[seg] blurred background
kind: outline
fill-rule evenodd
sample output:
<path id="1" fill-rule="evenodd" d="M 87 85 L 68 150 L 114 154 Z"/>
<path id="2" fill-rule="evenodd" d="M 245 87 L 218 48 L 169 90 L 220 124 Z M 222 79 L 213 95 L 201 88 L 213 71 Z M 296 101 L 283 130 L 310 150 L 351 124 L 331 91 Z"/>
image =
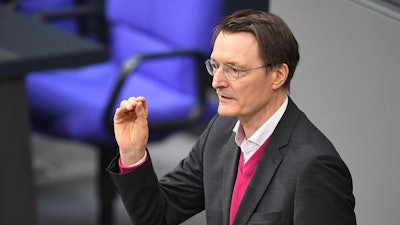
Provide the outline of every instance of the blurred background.
<path id="1" fill-rule="evenodd" d="M 101 225 L 130 224 L 129 219 L 104 169 L 117 152 L 110 126 L 113 111 L 122 97 L 145 95 L 150 105 L 151 152 L 159 176 L 173 168 L 179 160 L 185 156 L 207 122 L 216 112 L 216 101 L 210 87 L 211 77 L 205 72 L 204 61 L 211 52 L 210 42 L 213 29 L 222 17 L 242 8 L 252 8 L 268 11 L 269 3 L 264 1 L 215 0 L 211 1 L 145 0 L 137 1 L 116 0 L 1 0 L 0 17 L 0 96 L 3 103 L 12 102 L 19 107 L 2 108 L 0 140 L 8 151 L 0 152 L 1 177 L 4 181 L 0 186 L 0 224 L 97 224 Z M 203 213 L 184 223 L 189 224 L 205 224 Z"/>
<path id="2" fill-rule="evenodd" d="M 398 117 L 400 110 L 399 90 L 400 78 L 399 74 L 400 50 L 399 40 L 400 34 L 400 5 L 398 0 L 342 0 L 330 1 L 308 0 L 301 1 L 289 0 L 285 1 L 274 0 L 270 2 L 270 10 L 281 15 L 292 29 L 300 45 L 300 61 L 293 82 L 292 97 L 308 116 L 332 141 L 352 172 L 358 224 L 368 225 L 379 224 L 392 225 L 399 224 L 400 200 L 399 188 L 400 184 L 400 165 L 398 161 L 400 157 L 400 121 Z"/>
<path id="3" fill-rule="evenodd" d="M 261 1 L 226 0 L 221 2 L 220 17 L 242 8 L 255 8 L 276 13 L 288 23 L 299 42 L 301 59 L 292 83 L 291 96 L 297 104 L 334 144 L 352 173 L 356 200 L 356 213 L 359 224 L 368 225 L 378 224 L 397 225 L 399 220 L 400 204 L 399 148 L 400 132 L 400 105 L 398 84 L 400 84 L 399 68 L 400 56 L 400 0 L 347 0 L 327 1 L 309 0 L 299 1 L 293 0 L 281 1 L 277 0 Z M 39 225 L 99 224 L 98 171 L 103 168 L 97 146 L 87 142 L 51 136 L 33 130 L 29 135 L 32 157 L 36 217 Z M 159 176 L 173 168 L 178 161 L 187 154 L 206 122 L 204 121 L 198 126 L 173 133 L 149 144 L 156 171 Z M 84 9 L 98 15 L 97 19 L 84 19 L 86 28 L 77 33 L 106 46 L 110 43 L 107 34 L 108 30 L 102 13 L 98 14 L 98 9 L 103 10 L 103 1 L 88 1 L 99 7 Z M 119 225 L 131 224 L 118 196 L 113 205 L 115 213 L 112 224 Z M 205 224 L 203 212 L 183 224 L 194 225 Z M 9 7 L 15 7 L 18 1 L 3 1 Z M 66 31 L 76 36 L 77 27 Z M 0 208 L 7 208 L 3 200 Z"/>

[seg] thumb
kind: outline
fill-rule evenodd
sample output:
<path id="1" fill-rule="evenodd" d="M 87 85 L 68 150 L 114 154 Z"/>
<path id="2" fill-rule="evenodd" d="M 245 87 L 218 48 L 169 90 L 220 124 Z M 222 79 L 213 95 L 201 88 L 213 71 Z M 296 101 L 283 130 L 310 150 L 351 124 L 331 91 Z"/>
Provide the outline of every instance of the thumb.
<path id="1" fill-rule="evenodd" d="M 142 102 L 138 102 L 136 108 L 135 107 L 135 112 L 138 118 L 141 119 L 147 119 L 148 113 L 148 111 L 146 105 Z"/>

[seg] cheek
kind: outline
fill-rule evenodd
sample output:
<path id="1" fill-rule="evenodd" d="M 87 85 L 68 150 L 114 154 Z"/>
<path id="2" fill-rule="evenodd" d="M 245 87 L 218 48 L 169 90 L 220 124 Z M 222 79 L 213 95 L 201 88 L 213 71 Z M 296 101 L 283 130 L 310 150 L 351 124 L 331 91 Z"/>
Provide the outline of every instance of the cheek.
<path id="1" fill-rule="evenodd" d="M 271 92 L 266 83 L 265 80 L 264 80 L 257 83 L 254 83 L 250 88 L 246 88 L 240 98 L 239 103 L 241 107 L 244 111 L 251 111 L 260 107 L 261 105 L 261 107 L 267 103 L 271 95 Z"/>
<path id="2" fill-rule="evenodd" d="M 244 111 L 246 111 L 250 108 L 254 108 L 252 107 L 257 104 L 259 101 L 261 93 L 256 89 L 253 87 L 249 88 L 247 88 L 241 92 L 239 97 L 238 100 L 238 104 L 240 108 Z"/>

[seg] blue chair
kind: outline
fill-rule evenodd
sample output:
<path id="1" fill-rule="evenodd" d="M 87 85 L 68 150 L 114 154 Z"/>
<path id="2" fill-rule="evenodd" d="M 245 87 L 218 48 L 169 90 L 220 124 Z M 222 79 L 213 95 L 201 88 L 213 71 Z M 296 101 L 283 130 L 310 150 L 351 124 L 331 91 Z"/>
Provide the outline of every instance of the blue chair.
<path id="1" fill-rule="evenodd" d="M 213 29 L 221 17 L 222 1 L 215 0 L 211 1 L 199 0 L 182 1 L 166 0 L 107 0 L 105 7 L 110 34 L 109 38 L 110 58 L 107 62 L 74 69 L 61 69 L 53 71 L 43 71 L 29 74 L 26 79 L 26 86 L 31 112 L 32 127 L 35 131 L 57 137 L 83 141 L 98 146 L 100 153 L 98 180 L 99 195 L 101 203 L 100 220 L 101 224 L 112 224 L 112 207 L 115 192 L 110 179 L 104 169 L 118 151 L 112 129 L 112 116 L 120 101 L 131 96 L 142 96 L 147 97 L 149 112 L 150 141 L 158 140 L 178 130 L 188 129 L 208 120 L 216 113 L 216 105 L 205 97 L 207 88 L 210 84 L 204 66 L 204 61 L 210 55 Z"/>

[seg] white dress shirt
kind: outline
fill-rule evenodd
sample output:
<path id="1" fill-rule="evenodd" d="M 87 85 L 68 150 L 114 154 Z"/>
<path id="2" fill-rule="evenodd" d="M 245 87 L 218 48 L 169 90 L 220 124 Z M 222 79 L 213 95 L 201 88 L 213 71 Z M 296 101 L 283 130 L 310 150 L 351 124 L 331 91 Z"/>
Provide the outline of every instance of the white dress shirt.
<path id="1" fill-rule="evenodd" d="M 255 133 L 247 140 L 242 126 L 239 120 L 236 124 L 232 131 L 236 133 L 235 138 L 236 144 L 240 147 L 243 154 L 244 164 L 248 161 L 259 148 L 270 136 L 273 132 L 283 115 L 287 107 L 288 101 L 288 96 L 284 102 L 271 118 L 266 121 L 261 127 L 257 129 Z"/>

